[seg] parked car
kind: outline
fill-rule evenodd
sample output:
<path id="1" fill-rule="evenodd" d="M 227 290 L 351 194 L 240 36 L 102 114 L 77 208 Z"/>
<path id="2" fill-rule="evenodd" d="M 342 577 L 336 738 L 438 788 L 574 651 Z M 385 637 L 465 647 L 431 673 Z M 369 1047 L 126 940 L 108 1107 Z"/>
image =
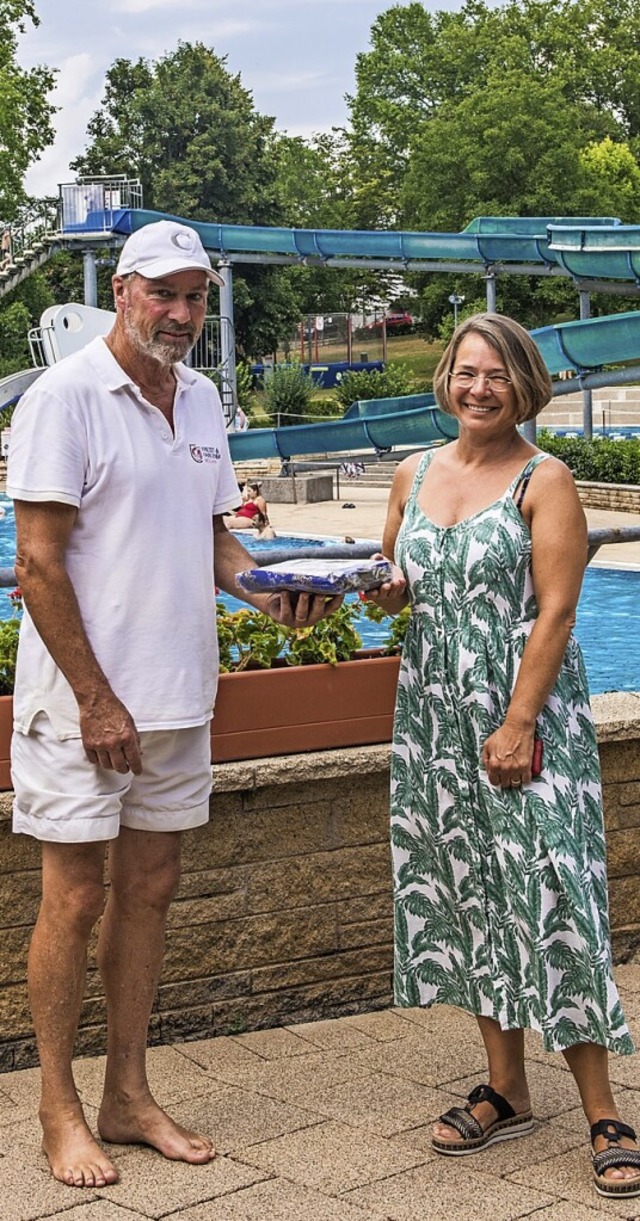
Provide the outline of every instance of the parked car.
<path id="1" fill-rule="evenodd" d="M 409 313 L 405 311 L 399 311 L 397 312 L 390 312 L 383 317 L 377 318 L 373 321 L 367 324 L 365 329 L 369 331 L 381 330 L 385 322 L 387 331 L 406 332 L 414 328 L 415 322 L 414 317 Z"/>

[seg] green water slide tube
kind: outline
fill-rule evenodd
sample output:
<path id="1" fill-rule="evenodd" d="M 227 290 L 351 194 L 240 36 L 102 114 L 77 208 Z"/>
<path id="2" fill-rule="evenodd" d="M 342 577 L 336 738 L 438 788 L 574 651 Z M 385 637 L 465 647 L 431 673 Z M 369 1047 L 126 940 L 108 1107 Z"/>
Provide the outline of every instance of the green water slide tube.
<path id="1" fill-rule="evenodd" d="M 354 402 L 340 420 L 274 429 L 259 429 L 230 435 L 231 456 L 236 461 L 273 457 L 285 459 L 311 453 L 330 453 L 372 449 L 384 451 L 395 446 L 418 448 L 439 441 L 453 439 L 457 434 L 457 424 L 453 418 L 439 411 L 432 394 Z M 551 375 L 570 369 L 577 373 L 598 370 L 604 365 L 640 360 L 640 311 L 544 327 L 531 332 Z"/>
<path id="2" fill-rule="evenodd" d="M 113 228 L 113 233 L 125 235 L 159 219 L 172 219 L 189 225 L 198 232 L 206 249 L 222 257 L 229 255 L 242 262 L 241 255 L 264 256 L 263 261 L 268 264 L 269 256 L 285 255 L 298 258 L 337 262 L 342 259 L 367 258 L 392 262 L 402 261 L 406 263 L 429 260 L 464 261 L 486 265 L 497 263 L 537 263 L 542 266 L 556 263 L 556 255 L 549 250 L 548 230 L 556 225 L 599 226 L 614 227 L 620 223 L 614 218 L 568 218 L 556 217 L 502 218 L 478 217 L 461 233 L 386 231 L 315 230 L 219 224 L 189 220 L 169 214 L 142 209 L 118 212 Z"/>

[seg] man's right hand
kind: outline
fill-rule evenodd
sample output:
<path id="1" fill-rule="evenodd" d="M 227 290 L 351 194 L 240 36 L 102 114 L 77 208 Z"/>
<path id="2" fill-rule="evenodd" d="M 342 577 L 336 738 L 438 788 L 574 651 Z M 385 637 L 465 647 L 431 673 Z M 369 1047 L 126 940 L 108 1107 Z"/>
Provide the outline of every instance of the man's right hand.
<path id="1" fill-rule="evenodd" d="M 142 764 L 139 735 L 134 722 L 126 707 L 110 690 L 91 700 L 90 706 L 80 706 L 80 727 L 84 748 L 89 761 L 98 767 L 124 774 L 130 771 L 137 775 L 142 772 Z"/>

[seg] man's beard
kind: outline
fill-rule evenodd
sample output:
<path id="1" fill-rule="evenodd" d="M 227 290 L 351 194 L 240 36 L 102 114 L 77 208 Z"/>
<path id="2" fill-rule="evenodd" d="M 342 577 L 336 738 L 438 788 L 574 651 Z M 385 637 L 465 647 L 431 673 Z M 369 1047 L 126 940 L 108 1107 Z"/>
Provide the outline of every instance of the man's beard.
<path id="1" fill-rule="evenodd" d="M 140 353 L 155 360 L 165 367 L 169 367 L 178 361 L 182 361 L 194 345 L 196 337 L 191 328 L 191 334 L 183 336 L 180 344 L 173 344 L 165 343 L 156 337 L 143 334 L 137 323 L 133 319 L 129 311 L 125 311 L 123 320 L 125 332 L 132 343 Z M 172 330 L 165 326 L 164 330 Z M 182 329 L 179 333 L 182 338 Z"/>

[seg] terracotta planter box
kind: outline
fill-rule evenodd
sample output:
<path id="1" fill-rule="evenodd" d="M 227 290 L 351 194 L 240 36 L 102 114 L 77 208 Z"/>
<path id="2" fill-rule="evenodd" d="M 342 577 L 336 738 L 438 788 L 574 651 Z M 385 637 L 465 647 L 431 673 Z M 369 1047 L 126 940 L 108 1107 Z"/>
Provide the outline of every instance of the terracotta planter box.
<path id="1" fill-rule="evenodd" d="M 400 658 L 369 654 L 353 661 L 343 662 L 334 667 L 327 664 L 276 668 L 221 675 L 214 719 L 212 723 L 212 756 L 214 763 L 390 741 Z"/>
<path id="2" fill-rule="evenodd" d="M 390 741 L 400 658 L 367 653 L 353 661 L 339 663 L 336 667 L 325 664 L 291 667 L 286 666 L 221 675 L 211 734 L 212 761 L 222 762 Z M 11 790 L 10 747 L 12 728 L 12 696 L 0 697 L 0 790 Z"/>
<path id="3" fill-rule="evenodd" d="M 10 771 L 10 747 L 13 724 L 12 704 L 13 704 L 12 696 L 0 696 L 0 790 L 10 790 L 12 787 Z"/>

